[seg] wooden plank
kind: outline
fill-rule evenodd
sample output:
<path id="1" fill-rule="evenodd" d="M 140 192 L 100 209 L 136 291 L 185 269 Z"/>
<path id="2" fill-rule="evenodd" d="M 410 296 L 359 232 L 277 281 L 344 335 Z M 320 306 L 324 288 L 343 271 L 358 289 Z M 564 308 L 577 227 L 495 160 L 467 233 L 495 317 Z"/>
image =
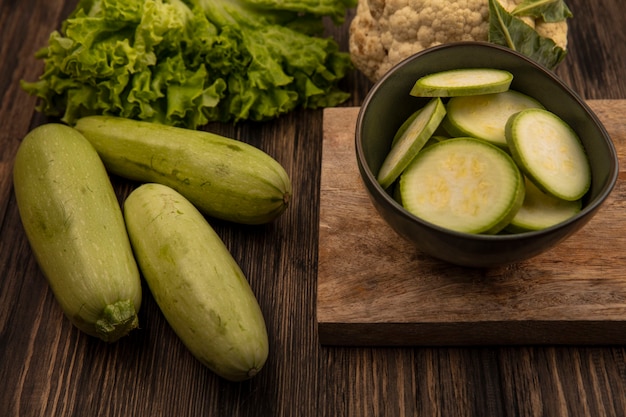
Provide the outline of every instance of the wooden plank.
<path id="1" fill-rule="evenodd" d="M 623 169 L 614 192 L 593 220 L 575 235 L 543 255 L 514 265 L 491 269 L 473 269 L 454 266 L 428 257 L 397 236 L 383 221 L 372 206 L 359 176 L 354 150 L 354 128 L 359 108 L 325 109 L 321 185 L 317 319 L 321 344 L 333 345 L 463 345 L 554 344 L 603 344 L 626 343 L 626 192 Z M 626 166 L 626 124 L 622 115 L 626 113 L 626 100 L 590 100 L 589 104 L 604 124 L 616 145 L 622 167 Z"/>

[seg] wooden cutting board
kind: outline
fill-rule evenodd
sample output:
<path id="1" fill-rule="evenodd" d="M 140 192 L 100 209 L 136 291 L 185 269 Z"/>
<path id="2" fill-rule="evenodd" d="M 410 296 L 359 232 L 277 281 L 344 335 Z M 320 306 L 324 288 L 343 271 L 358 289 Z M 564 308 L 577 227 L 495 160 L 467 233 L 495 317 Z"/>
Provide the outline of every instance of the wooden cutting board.
<path id="1" fill-rule="evenodd" d="M 626 344 L 626 188 L 624 170 L 626 163 L 626 100 L 588 101 L 611 136 L 618 150 L 621 165 L 619 179 L 614 191 L 594 219 L 575 235 L 543 255 L 514 265 L 492 269 L 474 269 L 455 266 L 427 257 L 402 239 L 381 219 L 371 203 L 359 176 L 354 149 L 354 129 L 359 108 L 331 108 L 325 110 L 321 184 L 317 318 L 320 342 L 327 345 L 401 346 L 552 344 Z"/>

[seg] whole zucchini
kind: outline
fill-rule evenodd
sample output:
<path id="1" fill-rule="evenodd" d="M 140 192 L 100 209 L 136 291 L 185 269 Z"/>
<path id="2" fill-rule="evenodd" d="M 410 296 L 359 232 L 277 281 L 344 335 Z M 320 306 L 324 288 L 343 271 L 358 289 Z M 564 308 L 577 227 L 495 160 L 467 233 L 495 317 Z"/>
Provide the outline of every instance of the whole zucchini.
<path id="1" fill-rule="evenodd" d="M 75 127 L 93 144 L 110 172 L 126 178 L 142 182 L 152 182 L 166 185 L 178 191 L 204 213 L 213 217 L 245 224 L 259 224 L 271 221 L 285 210 L 291 197 L 292 189 L 290 179 L 282 166 L 274 159 L 259 149 L 246 143 L 211 133 L 109 116 L 89 116 L 78 120 Z"/>
<path id="2" fill-rule="evenodd" d="M 265 363 L 268 353 L 268 338 L 264 319 L 256 298 L 242 271 L 220 238 L 196 207 L 175 190 L 161 184 L 149 183 L 136 188 L 124 202 L 124 214 L 128 231 L 138 264 L 153 296 L 171 327 L 189 350 L 199 361 L 221 377 L 233 381 L 241 381 L 256 375 Z"/>
<path id="3" fill-rule="evenodd" d="M 16 155 L 13 173 L 14 186 L 19 213 L 32 250 L 62 310 L 75 326 L 86 333 L 112 343 L 138 326 L 137 312 L 141 303 L 141 285 L 139 271 L 132 252 L 121 209 L 106 171 L 96 151 L 78 131 L 65 125 L 51 123 L 37 127 L 24 137 Z"/>

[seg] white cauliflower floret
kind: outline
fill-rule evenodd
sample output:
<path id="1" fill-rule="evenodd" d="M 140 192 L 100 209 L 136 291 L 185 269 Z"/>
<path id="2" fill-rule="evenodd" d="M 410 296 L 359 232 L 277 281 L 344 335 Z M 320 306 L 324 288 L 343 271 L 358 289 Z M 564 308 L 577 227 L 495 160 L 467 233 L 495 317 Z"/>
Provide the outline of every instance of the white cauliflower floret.
<path id="1" fill-rule="evenodd" d="M 567 43 L 568 25 L 566 21 L 563 21 L 550 23 L 542 21 L 537 21 L 535 27 L 536 31 L 543 37 L 551 38 L 556 44 L 565 50 L 567 47 Z"/>
<path id="2" fill-rule="evenodd" d="M 489 11 L 488 0 L 463 0 L 453 1 L 431 0 L 359 0 L 355 16 L 350 26 L 349 41 L 350 52 L 354 65 L 372 81 L 378 80 L 393 66 L 409 56 L 423 50 L 440 44 L 461 41 L 488 41 Z M 567 45 L 567 25 L 566 21 L 555 23 L 536 22 L 528 17 L 522 19 L 543 36 L 552 38 L 556 44 L 565 49 Z M 500 0 L 500 4 L 510 12 L 522 0 Z"/>

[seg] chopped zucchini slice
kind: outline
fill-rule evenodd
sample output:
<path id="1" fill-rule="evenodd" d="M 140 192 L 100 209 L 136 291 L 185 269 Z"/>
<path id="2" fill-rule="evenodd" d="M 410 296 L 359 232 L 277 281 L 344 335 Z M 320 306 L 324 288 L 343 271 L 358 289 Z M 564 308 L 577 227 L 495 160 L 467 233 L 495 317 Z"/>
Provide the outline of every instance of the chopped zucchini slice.
<path id="1" fill-rule="evenodd" d="M 503 148 L 507 147 L 505 135 L 505 126 L 510 116 L 522 110 L 529 108 L 544 108 L 537 100 L 514 90 L 510 90 L 502 93 L 463 97 L 452 97 L 447 104 L 447 115 L 442 124 L 451 136 L 469 136 L 483 139 Z"/>
<path id="2" fill-rule="evenodd" d="M 535 186 L 534 183 L 526 178 L 525 183 L 526 190 L 523 204 L 505 230 L 512 233 L 516 233 L 540 230 L 556 225 L 572 217 L 581 211 L 582 205 L 581 200 L 572 201 L 568 201 L 560 199 L 545 193 Z"/>
<path id="3" fill-rule="evenodd" d="M 506 91 L 509 89 L 513 76 L 510 72 L 504 70 L 485 68 L 472 68 L 468 69 L 456 69 L 429 74 L 418 79 L 410 92 L 410 95 L 424 97 L 442 97 L 465 96 L 496 93 Z"/>
<path id="4" fill-rule="evenodd" d="M 541 190 L 558 198 L 569 201 L 574 201 L 583 197 L 590 187 L 591 179 L 591 172 L 589 162 L 584 148 L 578 136 L 568 124 L 551 112 L 541 109 L 527 109 L 511 117 L 506 126 L 506 138 L 512 156 L 522 170 Z"/>
<path id="5" fill-rule="evenodd" d="M 383 162 L 378 174 L 377 179 L 380 185 L 386 189 L 396 180 L 417 154 L 424 146 L 444 118 L 446 113 L 444 103 L 438 98 L 433 98 L 420 110 L 411 116 L 412 122 L 407 126 L 401 126 L 402 133 L 395 141 L 390 151 Z"/>
<path id="6" fill-rule="evenodd" d="M 470 233 L 495 234 L 507 226 L 522 204 L 524 196 L 524 179 L 519 169 L 509 155 L 498 147 L 476 138 L 454 138 L 437 143 L 421 151 L 402 175 L 400 179 L 402 202 L 406 210 L 425 221 L 456 231 Z"/>

